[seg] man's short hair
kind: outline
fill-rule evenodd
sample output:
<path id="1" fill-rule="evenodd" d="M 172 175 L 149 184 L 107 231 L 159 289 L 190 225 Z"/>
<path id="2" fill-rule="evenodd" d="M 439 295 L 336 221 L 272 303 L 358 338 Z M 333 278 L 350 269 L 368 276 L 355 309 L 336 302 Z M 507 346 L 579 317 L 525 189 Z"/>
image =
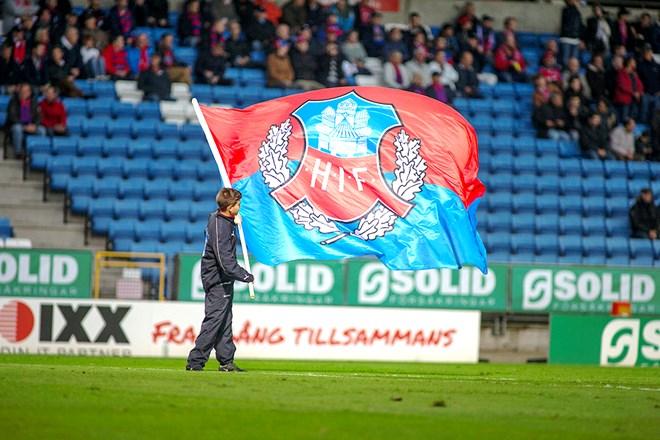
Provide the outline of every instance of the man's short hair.
<path id="1" fill-rule="evenodd" d="M 223 188 L 216 194 L 216 201 L 218 205 L 218 209 L 222 212 L 237 203 L 241 200 L 242 196 L 241 192 L 232 188 Z"/>

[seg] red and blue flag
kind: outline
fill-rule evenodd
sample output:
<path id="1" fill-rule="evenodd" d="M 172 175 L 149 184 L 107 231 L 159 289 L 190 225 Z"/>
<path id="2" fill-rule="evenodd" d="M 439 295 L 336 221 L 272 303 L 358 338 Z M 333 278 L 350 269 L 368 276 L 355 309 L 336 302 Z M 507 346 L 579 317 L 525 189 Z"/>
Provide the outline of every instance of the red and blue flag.
<path id="1" fill-rule="evenodd" d="M 243 193 L 242 216 L 248 250 L 261 262 L 271 265 L 298 259 L 331 259 L 375 255 L 389 268 L 417 270 L 444 267 L 457 268 L 469 264 L 486 271 L 486 251 L 476 229 L 476 209 L 486 187 L 478 180 L 477 138 L 473 128 L 458 112 L 436 100 L 418 94 L 377 87 L 342 87 L 297 94 L 257 104 L 242 110 L 201 106 L 202 125 L 212 135 L 214 156 L 226 170 L 232 186 Z"/>

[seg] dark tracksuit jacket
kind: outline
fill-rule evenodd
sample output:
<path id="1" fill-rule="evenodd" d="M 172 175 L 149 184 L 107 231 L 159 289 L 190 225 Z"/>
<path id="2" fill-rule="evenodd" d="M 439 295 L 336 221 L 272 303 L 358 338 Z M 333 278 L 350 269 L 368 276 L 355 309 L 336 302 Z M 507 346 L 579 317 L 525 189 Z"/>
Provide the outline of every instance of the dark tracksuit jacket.
<path id="1" fill-rule="evenodd" d="M 195 346 L 188 356 L 188 367 L 203 367 L 209 357 L 211 350 L 215 348 L 217 360 L 223 365 L 233 361 L 235 350 L 232 332 L 232 319 L 233 287 L 234 281 L 247 281 L 250 275 L 247 271 L 238 265 L 236 258 L 236 229 L 233 220 L 215 212 L 209 215 L 209 219 L 206 229 L 206 240 L 201 263 L 201 274 L 202 282 L 205 292 L 205 316 Z"/>

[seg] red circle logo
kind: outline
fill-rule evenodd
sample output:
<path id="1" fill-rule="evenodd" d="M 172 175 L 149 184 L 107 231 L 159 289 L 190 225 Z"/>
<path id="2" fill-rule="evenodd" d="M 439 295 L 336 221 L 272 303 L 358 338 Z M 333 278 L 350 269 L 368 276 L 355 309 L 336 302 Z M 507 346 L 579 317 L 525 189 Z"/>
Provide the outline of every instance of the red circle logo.
<path id="1" fill-rule="evenodd" d="M 31 310 L 25 303 L 16 300 L 6 303 L 0 310 L 0 335 L 8 341 L 14 343 L 19 342 L 27 338 L 31 333 L 34 326 L 34 316 Z"/>

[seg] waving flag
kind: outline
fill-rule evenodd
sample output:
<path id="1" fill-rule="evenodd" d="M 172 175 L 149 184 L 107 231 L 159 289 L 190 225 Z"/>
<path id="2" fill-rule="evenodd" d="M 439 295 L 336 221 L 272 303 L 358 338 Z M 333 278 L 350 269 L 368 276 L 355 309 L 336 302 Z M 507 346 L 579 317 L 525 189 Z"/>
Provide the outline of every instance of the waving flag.
<path id="1" fill-rule="evenodd" d="M 440 102 L 418 94 L 376 87 L 342 87 L 297 94 L 257 104 L 243 110 L 201 107 L 201 124 L 213 141 L 214 158 L 226 169 L 231 185 L 243 193 L 242 215 L 247 246 L 259 262 L 272 265 L 296 259 L 330 259 L 374 255 L 391 269 L 426 269 L 442 267 L 458 268 L 468 263 L 486 271 L 486 252 L 476 229 L 475 211 L 485 188 L 477 178 L 478 168 L 477 139 L 474 130 L 460 114 Z"/>

